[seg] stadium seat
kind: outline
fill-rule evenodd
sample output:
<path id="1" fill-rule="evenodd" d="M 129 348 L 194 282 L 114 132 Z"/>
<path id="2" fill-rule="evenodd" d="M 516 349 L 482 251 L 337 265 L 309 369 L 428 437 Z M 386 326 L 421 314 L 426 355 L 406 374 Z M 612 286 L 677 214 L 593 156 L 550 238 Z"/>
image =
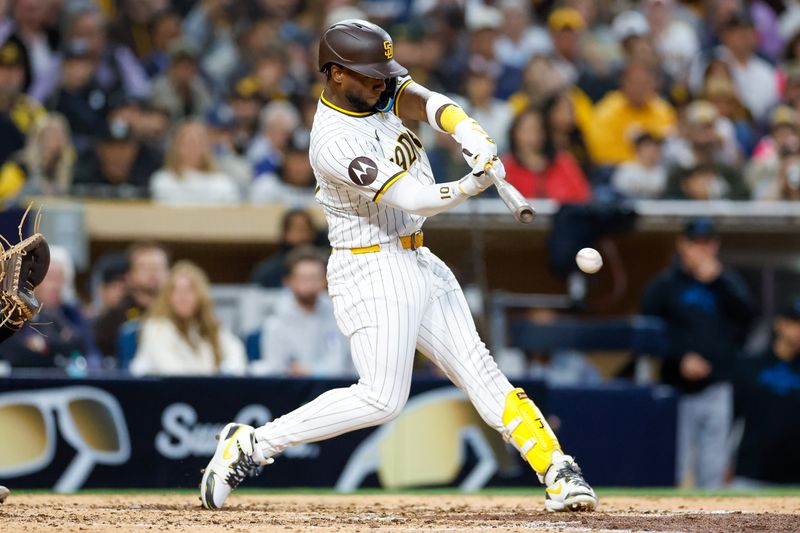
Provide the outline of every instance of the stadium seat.
<path id="1" fill-rule="evenodd" d="M 602 351 L 629 350 L 636 354 L 660 356 L 665 353 L 668 341 L 662 320 L 652 317 L 636 316 L 631 318 L 617 319 L 563 319 L 544 324 L 523 319 L 511 320 L 510 325 L 510 344 L 527 351 L 538 352 L 549 352 L 559 349 L 574 349 L 586 351 Z"/>
<path id="2" fill-rule="evenodd" d="M 245 341 L 245 345 L 247 356 L 249 361 L 254 361 L 261 358 L 261 349 L 262 331 L 261 329 L 257 329 L 246 336 Z"/>
<path id="3" fill-rule="evenodd" d="M 267 316 L 272 313 L 277 302 L 283 293 L 283 289 L 266 289 L 247 284 L 220 284 L 211 286 L 211 294 L 214 304 L 216 313 L 221 322 L 235 334 L 245 338 L 251 332 L 260 327 Z"/>
<path id="4" fill-rule="evenodd" d="M 142 325 L 140 320 L 132 320 L 124 323 L 120 328 L 117 341 L 118 363 L 120 369 L 127 370 L 136 353 L 139 335 Z"/>

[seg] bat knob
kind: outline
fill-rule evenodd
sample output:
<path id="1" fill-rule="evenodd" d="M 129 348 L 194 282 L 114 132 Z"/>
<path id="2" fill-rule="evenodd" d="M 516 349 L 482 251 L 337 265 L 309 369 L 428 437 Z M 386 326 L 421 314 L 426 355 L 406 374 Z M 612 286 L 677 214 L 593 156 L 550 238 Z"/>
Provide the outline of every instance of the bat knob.
<path id="1" fill-rule="evenodd" d="M 526 206 L 519 211 L 517 218 L 521 223 L 527 224 L 531 223 L 534 219 L 536 214 L 532 208 Z"/>

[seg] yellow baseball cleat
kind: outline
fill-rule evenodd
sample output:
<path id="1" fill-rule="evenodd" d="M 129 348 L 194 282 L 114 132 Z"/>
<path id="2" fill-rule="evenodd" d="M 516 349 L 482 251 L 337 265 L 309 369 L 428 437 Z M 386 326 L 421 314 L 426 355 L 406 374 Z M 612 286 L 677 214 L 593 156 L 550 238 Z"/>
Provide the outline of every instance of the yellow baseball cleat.
<path id="1" fill-rule="evenodd" d="M 259 474 L 264 465 L 271 464 L 275 460 L 265 458 L 261 452 L 255 444 L 254 428 L 248 425 L 229 423 L 222 430 L 214 455 L 208 465 L 204 470 L 200 486 L 202 505 L 208 509 L 220 509 L 229 495 L 245 477 L 253 477 Z"/>
<path id="2" fill-rule="evenodd" d="M 545 490 L 546 494 L 545 506 L 548 511 L 592 511 L 597 507 L 598 499 L 592 488 L 585 480 L 580 469 L 571 456 L 561 455 L 554 459 L 544 475 Z"/>

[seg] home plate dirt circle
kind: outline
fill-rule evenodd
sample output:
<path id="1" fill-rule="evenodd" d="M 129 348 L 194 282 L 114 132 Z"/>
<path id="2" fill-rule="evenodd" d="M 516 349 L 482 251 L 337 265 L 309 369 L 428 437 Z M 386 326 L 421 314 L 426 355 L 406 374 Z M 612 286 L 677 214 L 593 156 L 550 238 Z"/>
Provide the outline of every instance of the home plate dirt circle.
<path id="1" fill-rule="evenodd" d="M 601 509 L 592 513 L 548 513 L 543 511 L 541 497 L 466 495 L 277 495 L 234 494 L 229 507 L 217 512 L 202 510 L 196 498 L 184 494 L 168 495 L 144 494 L 122 495 L 16 495 L 12 494 L 0 510 L 0 529 L 6 532 L 61 531 L 115 532 L 124 531 L 198 531 L 202 532 L 243 531 L 305 532 L 404 531 L 436 532 L 443 531 L 474 532 L 497 531 L 544 532 L 675 532 L 708 533 L 737 531 L 800 532 L 800 497 L 717 497 L 699 498 L 669 497 L 601 497 Z"/>

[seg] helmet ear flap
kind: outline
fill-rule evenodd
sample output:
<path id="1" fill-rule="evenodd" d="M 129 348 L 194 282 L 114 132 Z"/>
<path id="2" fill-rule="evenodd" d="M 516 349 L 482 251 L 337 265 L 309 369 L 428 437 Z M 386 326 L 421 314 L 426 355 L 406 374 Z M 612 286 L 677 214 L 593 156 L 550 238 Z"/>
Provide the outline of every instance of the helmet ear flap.
<path id="1" fill-rule="evenodd" d="M 388 112 L 392 108 L 397 87 L 397 77 L 393 77 L 385 80 L 386 87 L 380 96 L 375 106 L 376 110 L 383 113 Z"/>

